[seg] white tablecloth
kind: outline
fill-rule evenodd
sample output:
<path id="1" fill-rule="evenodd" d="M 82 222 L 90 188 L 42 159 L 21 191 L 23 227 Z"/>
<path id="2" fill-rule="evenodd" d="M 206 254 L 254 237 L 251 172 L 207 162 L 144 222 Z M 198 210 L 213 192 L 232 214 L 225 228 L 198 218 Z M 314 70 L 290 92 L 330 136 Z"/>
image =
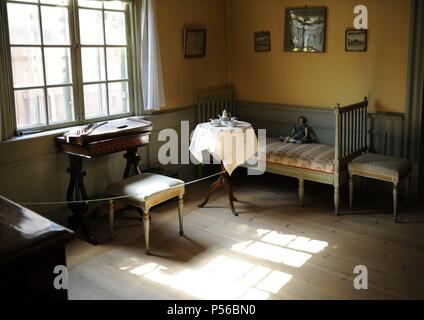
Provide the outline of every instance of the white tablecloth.
<path id="1" fill-rule="evenodd" d="M 257 152 L 258 142 L 255 132 L 250 123 L 239 121 L 236 127 L 226 127 L 228 126 L 215 127 L 208 123 L 199 124 L 196 128 L 191 139 L 190 151 L 197 160 L 202 163 L 209 163 L 209 155 L 207 159 L 203 159 L 204 151 L 208 151 L 215 159 L 221 161 L 230 176 L 236 168 L 244 164 L 248 160 L 254 157 Z"/>

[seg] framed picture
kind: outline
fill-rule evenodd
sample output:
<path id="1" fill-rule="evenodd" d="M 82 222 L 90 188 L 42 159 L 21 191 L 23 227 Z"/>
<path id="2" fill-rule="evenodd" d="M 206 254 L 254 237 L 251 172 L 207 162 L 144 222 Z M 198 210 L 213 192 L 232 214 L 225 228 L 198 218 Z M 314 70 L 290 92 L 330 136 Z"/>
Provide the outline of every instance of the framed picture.
<path id="1" fill-rule="evenodd" d="M 367 30 L 348 29 L 347 31 L 346 29 L 345 50 L 348 52 L 363 52 L 367 51 L 367 47 L 368 35 Z"/>
<path id="2" fill-rule="evenodd" d="M 271 36 L 270 32 L 264 31 L 260 32 L 258 32 L 254 33 L 254 44 L 255 52 L 267 52 L 271 51 Z"/>
<path id="3" fill-rule="evenodd" d="M 299 52 L 320 53 L 325 52 L 326 26 L 327 12 L 327 7 L 305 7 L 303 8 L 286 8 L 285 17 L 285 25 L 284 48 L 285 51 L 294 52 Z"/>
<path id="4" fill-rule="evenodd" d="M 206 53 L 206 41 L 207 29 L 184 29 L 184 54 L 185 58 L 205 57 Z"/>

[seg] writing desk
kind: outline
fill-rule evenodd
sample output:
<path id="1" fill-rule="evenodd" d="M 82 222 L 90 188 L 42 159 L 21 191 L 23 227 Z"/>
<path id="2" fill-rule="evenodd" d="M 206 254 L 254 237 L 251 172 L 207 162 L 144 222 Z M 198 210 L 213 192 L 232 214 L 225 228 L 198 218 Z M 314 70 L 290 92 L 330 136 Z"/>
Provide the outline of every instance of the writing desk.
<path id="1" fill-rule="evenodd" d="M 100 126 L 88 135 L 81 135 L 75 134 L 62 136 L 56 138 L 56 144 L 59 151 L 68 155 L 70 164 L 68 170 L 70 177 L 67 193 L 67 201 L 71 202 L 83 200 L 88 200 L 88 195 L 84 183 L 84 178 L 87 174 L 83 169 L 83 159 L 91 159 L 105 155 L 126 151 L 124 157 L 127 163 L 124 173 L 124 178 L 141 173 L 139 166 L 141 158 L 138 154 L 137 150 L 138 148 L 149 144 L 149 140 L 152 129 L 152 123 L 141 119 L 133 119 L 129 118 L 110 121 Z M 69 224 L 71 229 L 76 230 L 80 227 L 82 235 L 86 241 L 94 245 L 98 244 L 97 239 L 86 222 L 85 216 L 88 210 L 88 203 L 70 203 L 68 205 L 74 215 L 69 218 Z"/>

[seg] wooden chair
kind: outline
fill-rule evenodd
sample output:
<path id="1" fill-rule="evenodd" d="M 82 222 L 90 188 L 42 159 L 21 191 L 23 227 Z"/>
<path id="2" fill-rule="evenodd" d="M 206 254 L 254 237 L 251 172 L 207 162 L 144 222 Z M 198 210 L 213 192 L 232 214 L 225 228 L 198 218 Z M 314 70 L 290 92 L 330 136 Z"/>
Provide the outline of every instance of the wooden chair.
<path id="1" fill-rule="evenodd" d="M 150 254 L 149 240 L 150 222 L 150 209 L 159 204 L 174 198 L 178 198 L 179 206 L 178 204 L 179 219 L 180 235 L 184 236 L 183 225 L 183 200 L 185 192 L 185 184 L 183 181 L 165 176 L 148 173 L 143 174 L 122 180 L 109 186 L 106 191 L 111 197 L 119 197 L 130 196 L 122 199 L 115 200 L 134 207 L 141 209 L 143 213 L 144 234 L 145 240 L 146 254 Z M 110 199 L 109 204 L 109 212 L 110 234 L 111 239 L 113 239 L 114 221 L 114 201 Z"/>
<path id="2" fill-rule="evenodd" d="M 354 186 L 353 177 L 357 176 L 379 180 L 393 183 L 393 200 L 394 222 L 398 221 L 397 213 L 398 209 L 398 190 L 400 182 L 403 178 L 407 178 L 407 185 L 409 190 L 410 179 L 412 170 L 412 163 L 408 160 L 370 153 L 367 153 L 355 159 L 348 164 L 349 178 L 350 202 L 350 207 L 352 210 L 353 204 Z M 407 194 L 410 192 L 407 189 Z"/>

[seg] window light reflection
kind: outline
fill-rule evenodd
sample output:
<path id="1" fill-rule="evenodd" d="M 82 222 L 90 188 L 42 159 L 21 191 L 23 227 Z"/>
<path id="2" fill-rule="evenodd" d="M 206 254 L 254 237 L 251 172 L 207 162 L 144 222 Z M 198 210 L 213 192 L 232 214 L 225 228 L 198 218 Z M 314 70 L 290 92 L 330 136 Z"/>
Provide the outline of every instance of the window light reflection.
<path id="1" fill-rule="evenodd" d="M 235 244 L 229 249 L 242 255 L 235 257 L 221 255 L 213 257 L 205 264 L 197 268 L 188 268 L 176 270 L 154 262 L 149 262 L 139 266 L 134 266 L 137 262 L 125 265 L 119 270 L 129 272 L 134 275 L 174 289 L 200 299 L 221 300 L 245 299 L 256 300 L 263 300 L 272 298 L 274 294 L 278 294 L 292 279 L 292 275 L 273 268 L 273 263 L 279 263 L 291 267 L 300 268 L 315 254 L 322 251 L 328 246 L 327 242 L 315 240 L 305 237 L 281 233 L 271 230 L 257 229 L 257 240 L 244 241 Z M 244 255 L 260 259 L 257 263 L 244 259 Z M 273 262 L 263 266 L 266 261 Z"/>

